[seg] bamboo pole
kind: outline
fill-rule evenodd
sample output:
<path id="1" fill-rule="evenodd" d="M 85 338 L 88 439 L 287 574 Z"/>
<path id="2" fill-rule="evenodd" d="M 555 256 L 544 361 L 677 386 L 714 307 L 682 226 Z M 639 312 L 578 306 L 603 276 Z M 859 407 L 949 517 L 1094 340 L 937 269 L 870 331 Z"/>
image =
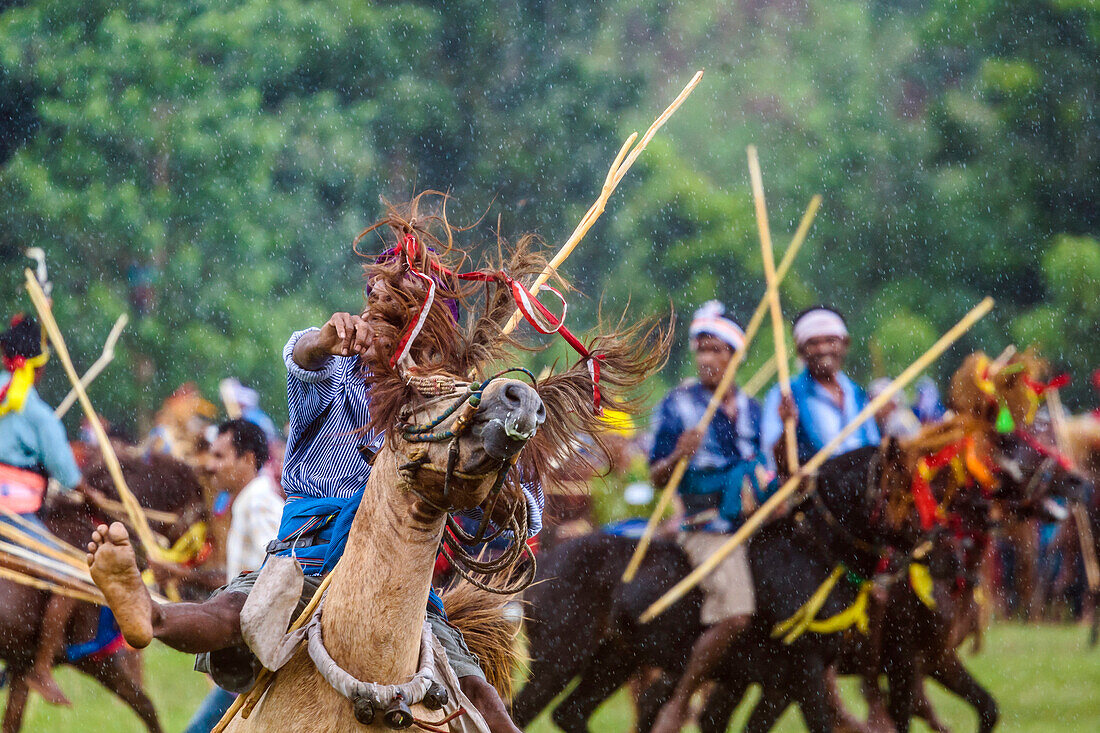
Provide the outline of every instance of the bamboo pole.
<path id="1" fill-rule="evenodd" d="M 275 673 L 265 668 L 257 676 L 256 682 L 249 691 L 238 696 L 210 733 L 222 733 L 239 711 L 246 720 L 271 683 Z M 324 577 L 306 607 L 290 626 L 288 633 L 295 631 L 305 624 L 313 615 L 335 572 L 336 568 Z"/>
<path id="2" fill-rule="evenodd" d="M 846 427 L 795 473 L 714 553 L 698 566 L 686 577 L 648 608 L 640 617 L 641 623 L 648 623 L 682 597 L 718 566 L 724 558 L 751 536 L 762 523 L 792 494 L 798 489 L 802 480 L 817 470 L 853 432 L 869 419 L 897 393 L 914 379 L 993 307 L 993 299 L 988 297 L 977 305 L 863 409 Z"/>
<path id="3" fill-rule="evenodd" d="M 0 513 L 15 524 L 27 531 L 34 532 L 43 537 L 62 551 L 67 552 L 73 559 L 83 563 L 85 559 L 85 554 L 78 549 L 66 543 L 52 534 L 42 534 L 42 528 L 34 525 L 19 515 L 4 507 L 0 507 Z"/>
<path id="4" fill-rule="evenodd" d="M 749 379 L 745 381 L 741 387 L 741 391 L 751 397 L 755 396 L 767 383 L 775 373 L 777 368 L 775 356 L 773 354 Z"/>
<path id="5" fill-rule="evenodd" d="M 630 168 L 658 131 L 679 108 L 699 83 L 704 73 L 700 69 L 674 100 L 651 125 L 635 147 L 631 147 L 638 137 L 636 132 L 631 134 L 620 150 L 609 170 L 598 198 L 589 208 L 568 239 L 528 289 L 533 297 L 537 297 L 539 291 L 557 269 L 566 260 L 604 211 L 607 201 Z M 503 334 L 509 334 L 519 323 L 521 316 L 518 307 L 503 329 Z"/>
<path id="6" fill-rule="evenodd" d="M 1089 588 L 1094 594 L 1100 589 L 1100 561 L 1098 561 L 1089 518 L 1081 502 L 1074 501 L 1071 508 L 1077 530 Z M 1066 433 L 1066 414 L 1057 389 L 1052 389 L 1046 393 L 1052 426 L 1056 442 L 1060 451 L 1069 455 L 1069 442 Z"/>
<path id="7" fill-rule="evenodd" d="M 6 523 L 0 521 L 0 535 L 16 544 L 62 563 L 71 568 L 81 572 L 84 578 L 91 582 L 86 561 L 83 557 L 79 559 L 68 553 L 44 543 L 28 533 Z"/>
<path id="8" fill-rule="evenodd" d="M 95 434 L 106 465 L 125 508 L 131 524 L 149 554 L 159 560 L 164 561 L 162 549 L 156 542 L 140 505 L 127 486 L 117 457 L 102 425 L 79 379 L 59 328 L 45 295 L 29 267 L 25 271 L 26 287 L 43 325 L 60 359 Z"/>
<path id="9" fill-rule="evenodd" d="M 0 565 L 28 575 L 40 577 L 50 582 L 65 585 L 89 592 L 96 588 L 85 572 L 84 578 L 76 577 L 71 569 L 64 565 L 56 564 L 21 547 L 0 540 Z"/>
<path id="10" fill-rule="evenodd" d="M 124 313 L 118 317 L 107 338 L 100 356 L 85 373 L 80 382 L 85 390 L 99 375 L 114 358 L 114 349 L 122 331 L 128 322 L 128 316 Z M 60 419 L 66 414 L 76 400 L 76 388 L 70 390 L 64 399 L 55 410 L 55 415 Z"/>
<path id="11" fill-rule="evenodd" d="M 81 591 L 56 583 L 49 582 L 6 567 L 0 566 L 0 578 L 40 590 L 47 591 L 97 605 L 106 606 L 104 597 Z"/>
<path id="12" fill-rule="evenodd" d="M 744 345 L 732 357 L 699 423 L 695 429 L 705 431 L 709 425 L 729 388 L 733 383 L 737 370 L 744 359 L 750 344 L 760 327 L 766 312 L 768 297 L 767 291 L 756 308 L 746 328 Z M 647 523 L 646 528 L 622 577 L 623 582 L 628 583 L 632 581 L 646 553 L 659 522 L 670 502 L 684 475 L 690 459 L 682 458 L 677 463 L 669 480 L 666 484 L 656 506 Z M 795 257 L 805 240 L 822 198 L 816 194 L 812 199 L 789 246 L 778 268 L 774 285 L 778 286 L 787 273 Z"/>
<path id="13" fill-rule="evenodd" d="M 767 292 L 772 325 L 775 355 L 778 372 L 778 381 L 783 398 L 790 398 L 791 392 L 783 320 L 778 289 L 774 284 L 776 276 L 772 243 L 759 161 L 756 147 L 750 145 L 747 149 L 747 154 L 754 206 L 761 246 L 765 275 L 768 286 Z M 784 430 L 788 473 L 793 474 L 798 468 L 798 460 L 794 418 L 789 418 L 784 421 Z"/>

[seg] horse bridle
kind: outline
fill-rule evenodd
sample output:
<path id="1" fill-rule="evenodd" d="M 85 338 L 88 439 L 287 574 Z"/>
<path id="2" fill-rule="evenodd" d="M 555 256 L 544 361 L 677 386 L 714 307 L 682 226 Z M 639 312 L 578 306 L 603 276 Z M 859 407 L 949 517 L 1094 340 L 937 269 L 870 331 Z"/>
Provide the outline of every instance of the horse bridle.
<path id="1" fill-rule="evenodd" d="M 409 377 L 406 382 L 428 400 L 420 405 L 402 410 L 398 427 L 403 440 L 418 445 L 418 449 L 407 455 L 395 450 L 398 473 L 407 488 L 429 506 L 445 515 L 447 524 L 441 541 L 456 572 L 476 587 L 497 594 L 512 595 L 523 590 L 533 582 L 535 567 L 534 555 L 526 541 L 529 527 L 526 511 L 511 514 L 508 524 L 487 535 L 492 514 L 506 479 L 519 456 L 504 460 L 499 469 L 481 474 L 465 473 L 457 469 L 460 439 L 467 433 L 480 406 L 485 388 L 495 380 L 509 373 L 520 372 L 536 384 L 535 376 L 523 367 L 509 367 L 481 381 L 462 382 L 448 377 Z M 455 507 L 448 502 L 454 480 L 482 481 L 495 474 L 495 480 L 483 505 L 479 526 L 473 534 L 466 532 L 453 517 Z M 447 506 L 441 506 L 413 487 L 413 475 L 420 469 L 443 475 L 443 498 Z M 505 552 L 493 560 L 482 560 L 471 555 L 464 547 L 495 541 L 511 530 L 512 540 Z M 509 570 L 524 557 L 529 561 L 519 579 L 500 588 L 491 586 L 476 576 L 489 576 Z M 449 397 L 455 400 L 441 413 L 422 424 L 411 424 L 408 419 Z M 447 464 L 442 468 L 430 462 L 426 444 L 449 442 Z M 448 429 L 438 430 L 453 415 L 455 420 Z"/>

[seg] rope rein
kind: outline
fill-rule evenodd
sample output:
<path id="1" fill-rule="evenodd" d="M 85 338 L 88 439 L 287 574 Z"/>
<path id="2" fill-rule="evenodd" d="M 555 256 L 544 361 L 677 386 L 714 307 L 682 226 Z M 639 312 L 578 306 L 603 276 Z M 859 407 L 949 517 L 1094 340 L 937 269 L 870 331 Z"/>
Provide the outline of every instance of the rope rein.
<path id="1" fill-rule="evenodd" d="M 406 488 L 429 506 L 447 516 L 440 547 L 458 575 L 479 589 L 499 595 L 513 595 L 530 586 L 534 579 L 535 557 L 528 544 L 529 518 L 526 511 L 513 511 L 506 524 L 489 531 L 492 516 L 515 459 L 507 461 L 498 471 L 482 474 L 470 474 L 458 470 L 459 440 L 468 430 L 480 406 L 485 388 L 496 379 L 511 373 L 522 373 L 536 383 L 535 377 L 528 369 L 511 366 L 481 381 L 463 382 L 447 377 L 408 377 L 406 382 L 429 401 L 402 412 L 398 429 L 403 439 L 415 446 L 408 455 L 396 454 L 397 470 Z M 495 473 L 496 478 L 482 507 L 482 519 L 473 535 L 465 531 L 454 518 L 450 497 L 454 479 L 480 482 Z M 442 506 L 414 488 L 416 473 L 422 470 L 443 476 Z M 500 538 L 509 532 L 512 539 L 502 554 L 491 561 L 476 557 L 466 548 L 482 545 Z M 431 463 L 426 444 L 449 442 L 446 466 L 442 468 Z M 455 400 L 443 412 L 423 423 L 411 423 L 409 418 L 449 398 Z M 499 574 L 510 575 L 502 587 L 495 587 L 482 579 Z M 524 563 L 520 574 L 515 578 L 512 571 L 518 563 Z M 452 416 L 454 420 L 448 428 L 439 430 Z"/>

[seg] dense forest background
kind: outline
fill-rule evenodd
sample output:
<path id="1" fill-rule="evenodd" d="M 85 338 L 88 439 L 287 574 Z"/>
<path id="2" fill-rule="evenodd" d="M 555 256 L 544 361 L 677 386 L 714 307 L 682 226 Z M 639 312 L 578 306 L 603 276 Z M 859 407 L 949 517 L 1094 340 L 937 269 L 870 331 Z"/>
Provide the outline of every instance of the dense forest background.
<path id="1" fill-rule="evenodd" d="M 132 314 L 117 360 L 93 387 L 92 399 L 107 417 L 134 430 L 179 383 L 194 379 L 209 396 L 231 374 L 259 389 L 276 420 L 286 417 L 280 349 L 290 332 L 362 303 L 360 265 L 350 242 L 381 211 L 380 196 L 397 202 L 426 187 L 451 191 L 453 221 L 484 223 L 466 236 L 487 243 L 499 214 L 506 237 L 535 230 L 553 247 L 563 241 L 596 194 L 611 159 L 629 131 L 644 129 L 698 68 L 707 69 L 702 84 L 644 154 L 562 274 L 588 296 L 572 298 L 571 325 L 582 332 L 600 307 L 687 316 L 700 302 L 718 296 L 744 322 L 764 290 L 745 159 L 746 144 L 759 146 L 777 249 L 784 247 L 812 193 L 825 196 L 815 227 L 782 292 L 786 314 L 826 301 L 848 314 L 853 333 L 852 372 L 861 379 L 898 372 L 984 294 L 999 304 L 962 344 L 996 353 L 1009 343 L 1034 344 L 1060 368 L 1072 372 L 1071 406 L 1092 406 L 1087 374 L 1100 363 L 1100 218 L 1097 207 L 1100 9 L 1092 0 L 831 0 L 739 0 L 731 3 L 538 1 L 366 2 L 359 0 L 0 1 L 0 291 L 6 311 L 30 310 L 21 286 L 25 247 L 42 246 L 49 256 L 58 316 L 80 370 L 91 364 L 118 313 Z M 40 389 L 53 402 L 68 389 L 60 369 L 52 369 Z M 669 383 L 688 370 L 683 337 L 662 380 Z M 941 379 L 961 358 L 958 348 L 938 368 Z M 767 357 L 763 334 L 748 368 Z"/>

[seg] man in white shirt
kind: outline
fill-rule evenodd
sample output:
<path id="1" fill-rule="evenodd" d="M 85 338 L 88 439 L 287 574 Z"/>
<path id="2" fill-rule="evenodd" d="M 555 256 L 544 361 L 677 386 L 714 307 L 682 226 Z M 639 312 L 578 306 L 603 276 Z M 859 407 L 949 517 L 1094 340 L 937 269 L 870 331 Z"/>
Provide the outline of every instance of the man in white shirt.
<path id="1" fill-rule="evenodd" d="M 269 457 L 269 448 L 265 432 L 255 424 L 237 418 L 221 424 L 216 437 L 210 448 L 206 465 L 210 481 L 219 492 L 228 492 L 233 499 L 231 521 L 226 541 L 226 557 L 225 578 L 226 582 L 249 570 L 258 570 L 265 560 L 267 544 L 276 537 L 285 501 L 282 492 L 263 467 Z M 216 686 L 203 702 L 184 733 L 208 732 L 233 702 L 235 695 Z"/>

